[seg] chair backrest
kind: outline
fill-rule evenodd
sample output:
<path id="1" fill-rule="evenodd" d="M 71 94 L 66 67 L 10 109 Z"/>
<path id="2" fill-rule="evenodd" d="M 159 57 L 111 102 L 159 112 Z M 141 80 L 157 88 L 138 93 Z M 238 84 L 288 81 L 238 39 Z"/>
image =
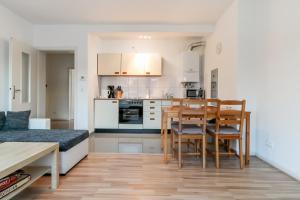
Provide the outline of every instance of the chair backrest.
<path id="1" fill-rule="evenodd" d="M 220 101 L 219 102 L 217 116 L 217 129 L 221 126 L 236 125 L 238 126 L 240 133 L 241 134 L 242 134 L 244 123 L 245 115 L 245 111 L 246 101 L 244 100 L 238 101 L 240 100 L 222 100 Z"/>
<path id="2" fill-rule="evenodd" d="M 219 99 L 206 99 L 207 101 L 207 111 L 208 119 L 213 118 L 215 118 L 217 114 L 218 109 L 220 101 Z"/>
<path id="3" fill-rule="evenodd" d="M 200 127 L 202 127 L 204 133 L 206 131 L 207 117 L 207 101 L 203 99 L 183 99 L 182 102 L 182 106 L 180 107 L 179 116 L 179 130 L 182 130 L 182 125 L 196 125 Z"/>

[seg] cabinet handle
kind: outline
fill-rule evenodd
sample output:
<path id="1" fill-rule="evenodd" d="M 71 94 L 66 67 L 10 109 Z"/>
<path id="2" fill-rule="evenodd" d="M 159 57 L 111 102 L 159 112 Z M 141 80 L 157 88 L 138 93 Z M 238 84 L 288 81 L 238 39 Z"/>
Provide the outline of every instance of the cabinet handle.
<path id="1" fill-rule="evenodd" d="M 150 101 L 151 104 L 152 102 L 152 104 L 156 102 L 154 101 Z"/>
<path id="2" fill-rule="evenodd" d="M 118 101 L 112 101 L 112 103 L 118 103 Z"/>
<path id="3" fill-rule="evenodd" d="M 114 72 L 114 74 L 119 74 L 119 72 Z"/>
<path id="4" fill-rule="evenodd" d="M 122 72 L 122 74 L 127 74 L 127 72 Z"/>
<path id="5" fill-rule="evenodd" d="M 148 75 L 152 74 L 150 72 L 146 72 L 147 76 Z"/>
<path id="6" fill-rule="evenodd" d="M 150 112 L 151 116 L 152 115 L 156 114 L 154 112 Z"/>
<path id="7" fill-rule="evenodd" d="M 150 107 L 150 109 L 155 109 L 155 107 Z"/>
<path id="8" fill-rule="evenodd" d="M 152 119 L 152 121 L 156 119 L 154 118 L 150 118 L 151 121 Z"/>

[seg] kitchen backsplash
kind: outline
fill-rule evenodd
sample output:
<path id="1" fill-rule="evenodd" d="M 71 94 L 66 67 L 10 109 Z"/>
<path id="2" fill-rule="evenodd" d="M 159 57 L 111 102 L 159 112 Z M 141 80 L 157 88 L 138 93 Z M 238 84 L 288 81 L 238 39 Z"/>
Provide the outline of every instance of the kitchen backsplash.
<path id="1" fill-rule="evenodd" d="M 176 80 L 169 79 L 169 78 L 164 76 L 162 77 L 99 77 L 99 83 L 100 93 L 101 97 L 106 98 L 107 96 L 107 85 L 114 85 L 116 89 L 116 87 L 120 85 L 124 92 L 124 98 L 165 98 L 167 94 L 176 97 L 183 97 L 183 87 L 181 83 Z"/>

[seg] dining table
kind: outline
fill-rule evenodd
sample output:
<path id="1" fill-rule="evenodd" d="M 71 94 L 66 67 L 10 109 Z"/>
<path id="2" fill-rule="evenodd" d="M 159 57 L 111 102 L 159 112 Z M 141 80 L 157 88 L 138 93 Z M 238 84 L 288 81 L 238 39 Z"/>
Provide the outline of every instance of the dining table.
<path id="1" fill-rule="evenodd" d="M 178 106 L 169 106 L 167 107 L 162 107 L 161 115 L 161 146 L 163 150 L 163 159 L 165 163 L 168 163 L 168 124 L 169 120 L 178 118 L 180 107 Z M 251 112 L 247 111 L 245 113 L 245 142 L 245 163 L 247 166 L 250 162 L 250 124 Z M 207 119 L 215 119 L 217 114 L 217 108 L 213 106 L 208 106 L 207 109 Z"/>

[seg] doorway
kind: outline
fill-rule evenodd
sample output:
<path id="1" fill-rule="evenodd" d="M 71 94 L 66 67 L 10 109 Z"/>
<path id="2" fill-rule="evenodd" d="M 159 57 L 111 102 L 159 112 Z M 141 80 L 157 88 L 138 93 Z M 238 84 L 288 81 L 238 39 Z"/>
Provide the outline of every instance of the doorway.
<path id="1" fill-rule="evenodd" d="M 75 61 L 74 51 L 51 51 L 49 52 L 45 52 L 46 84 L 45 104 L 45 108 L 46 118 L 51 118 L 51 129 L 74 129 L 74 85 L 75 73 L 74 69 Z"/>

